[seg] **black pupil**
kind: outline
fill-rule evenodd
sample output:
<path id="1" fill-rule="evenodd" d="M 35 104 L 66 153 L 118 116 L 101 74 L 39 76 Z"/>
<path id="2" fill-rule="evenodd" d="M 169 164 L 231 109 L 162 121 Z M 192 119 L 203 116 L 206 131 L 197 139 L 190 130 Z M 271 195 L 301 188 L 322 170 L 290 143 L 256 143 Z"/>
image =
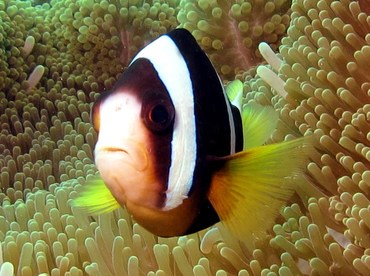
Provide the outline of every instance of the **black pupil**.
<path id="1" fill-rule="evenodd" d="M 150 116 L 151 121 L 155 122 L 156 123 L 162 124 L 166 122 L 168 120 L 169 114 L 165 106 L 163 105 L 156 105 L 152 110 Z"/>

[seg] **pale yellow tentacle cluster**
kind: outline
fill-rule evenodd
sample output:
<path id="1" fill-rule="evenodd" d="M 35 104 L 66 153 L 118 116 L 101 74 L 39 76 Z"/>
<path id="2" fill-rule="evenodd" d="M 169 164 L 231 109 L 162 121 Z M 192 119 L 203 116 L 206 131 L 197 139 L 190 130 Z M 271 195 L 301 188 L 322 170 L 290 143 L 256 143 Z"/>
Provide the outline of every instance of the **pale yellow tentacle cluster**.
<path id="1" fill-rule="evenodd" d="M 89 117 L 90 107 L 100 91 L 111 88 L 133 54 L 148 41 L 174 27 L 185 17 L 183 12 L 180 18 L 180 8 L 188 12 L 187 22 L 197 22 L 195 29 L 203 32 L 222 25 L 198 21 L 197 12 L 206 13 L 216 1 L 200 1 L 184 8 L 175 1 L 85 1 L 54 0 L 35 7 L 40 1 L 20 1 L 0 0 L 0 239 L 1 245 L 0 274 L 32 275 L 42 273 L 53 275 L 113 274 L 152 275 L 288 275 L 342 273 L 346 275 L 368 275 L 370 271 L 369 258 L 370 141 L 369 60 L 370 53 L 369 18 L 363 11 L 369 10 L 366 2 L 297 0 L 291 4 L 291 22 L 278 53 L 278 62 L 266 67 L 279 79 L 277 88 L 274 83 L 268 84 L 262 78 L 252 76 L 253 70 L 236 76 L 244 81 L 244 103 L 253 101 L 263 105 L 272 105 L 280 114 L 280 122 L 270 141 L 276 142 L 303 135 L 313 134 L 318 151 L 312 155 L 307 170 L 311 184 L 299 185 L 298 196 L 292 199 L 293 203 L 282 210 L 282 216 L 266 239 L 240 243 L 220 225 L 192 236 L 168 239 L 155 237 L 133 223 L 127 213 L 121 209 L 109 215 L 91 218 L 71 208 L 70 203 L 80 185 L 96 173 L 92 153 L 96 139 Z M 30 87 L 28 78 L 39 64 L 43 66 L 45 72 Z M 211 56 L 222 44 L 195 32 L 208 45 L 216 48 L 208 51 Z M 248 8 L 248 2 L 241 2 L 229 10 L 234 15 Z M 272 23 L 287 25 L 286 15 L 270 16 Z M 228 16 L 215 7 L 212 16 Z M 272 5 L 267 4 L 258 8 L 268 12 Z M 223 66 L 222 74 L 229 76 L 230 70 Z M 287 2 L 275 0 L 274 7 Z M 221 60 L 216 67 L 230 64 Z M 247 25 L 241 23 L 241 31 Z"/>

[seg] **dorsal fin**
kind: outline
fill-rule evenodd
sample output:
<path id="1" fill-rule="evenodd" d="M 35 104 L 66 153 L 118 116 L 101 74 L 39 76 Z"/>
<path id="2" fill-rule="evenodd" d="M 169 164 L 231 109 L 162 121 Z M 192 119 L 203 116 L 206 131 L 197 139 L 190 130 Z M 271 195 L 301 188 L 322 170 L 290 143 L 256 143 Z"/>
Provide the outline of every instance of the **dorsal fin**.
<path id="1" fill-rule="evenodd" d="M 243 150 L 259 146 L 265 143 L 275 129 L 277 125 L 278 119 L 278 115 L 274 109 L 270 106 L 263 106 L 253 102 L 249 103 L 243 107 L 242 105 L 243 93 L 243 83 L 237 79 L 227 84 L 225 90 L 229 100 L 233 105 L 239 109 L 242 118 L 243 132 L 244 141 L 243 142 Z"/>
<path id="2" fill-rule="evenodd" d="M 241 114 L 242 106 L 243 87 L 243 83 L 239 80 L 237 79 L 233 81 L 232 81 L 226 85 L 225 91 L 226 89 L 226 94 L 228 98 L 232 104 L 233 105 L 239 109 L 239 110 Z"/>
<path id="3" fill-rule="evenodd" d="M 243 109 L 242 113 L 243 135 L 244 139 L 243 143 L 244 147 L 243 146 L 244 150 L 253 148 L 259 146 L 263 145 L 271 135 L 276 128 L 278 120 L 278 115 L 276 111 L 270 106 L 263 106 L 256 103 L 248 103 Z"/>

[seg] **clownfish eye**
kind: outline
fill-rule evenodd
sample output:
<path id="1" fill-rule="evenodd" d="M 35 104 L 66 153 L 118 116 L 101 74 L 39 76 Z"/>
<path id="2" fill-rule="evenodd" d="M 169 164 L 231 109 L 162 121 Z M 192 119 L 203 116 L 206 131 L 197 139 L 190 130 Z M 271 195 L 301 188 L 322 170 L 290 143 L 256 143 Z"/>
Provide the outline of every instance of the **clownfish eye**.
<path id="1" fill-rule="evenodd" d="M 150 120 L 154 123 L 161 124 L 166 124 L 166 123 L 169 119 L 170 114 L 169 113 L 165 106 L 161 104 L 158 104 L 151 109 L 149 116 Z"/>
<path id="2" fill-rule="evenodd" d="M 144 123 L 148 129 L 156 133 L 160 133 L 164 132 L 172 127 L 175 115 L 175 111 L 172 102 L 168 99 L 161 97 L 150 97 L 150 100 L 146 101 L 142 108 L 142 116 Z"/>

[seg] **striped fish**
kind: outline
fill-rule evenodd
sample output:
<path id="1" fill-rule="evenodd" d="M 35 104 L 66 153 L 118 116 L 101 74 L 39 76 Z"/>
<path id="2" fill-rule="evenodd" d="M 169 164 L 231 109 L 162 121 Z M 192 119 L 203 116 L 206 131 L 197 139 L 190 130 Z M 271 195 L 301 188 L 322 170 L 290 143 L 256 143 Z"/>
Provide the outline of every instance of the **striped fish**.
<path id="1" fill-rule="evenodd" d="M 280 208 L 294 192 L 294 180 L 302 175 L 301 170 L 307 155 L 304 150 L 308 140 L 302 138 L 287 142 L 262 146 L 271 135 L 277 124 L 277 115 L 271 107 L 263 107 L 255 104 L 247 105 L 240 113 L 239 108 L 230 103 L 220 78 L 210 61 L 189 32 L 184 29 L 176 29 L 152 42 L 138 53 L 112 89 L 102 93 L 100 98 L 95 102 L 92 111 L 92 122 L 99 136 L 95 149 L 95 162 L 102 177 L 87 184 L 74 202 L 75 206 L 86 209 L 90 214 L 99 214 L 112 211 L 120 206 L 125 206 L 139 224 L 156 235 L 168 237 L 193 233 L 210 226 L 221 220 L 238 238 L 242 239 L 247 235 L 260 235 L 274 223 Z M 242 88 L 241 84 L 237 92 L 241 99 Z"/>

